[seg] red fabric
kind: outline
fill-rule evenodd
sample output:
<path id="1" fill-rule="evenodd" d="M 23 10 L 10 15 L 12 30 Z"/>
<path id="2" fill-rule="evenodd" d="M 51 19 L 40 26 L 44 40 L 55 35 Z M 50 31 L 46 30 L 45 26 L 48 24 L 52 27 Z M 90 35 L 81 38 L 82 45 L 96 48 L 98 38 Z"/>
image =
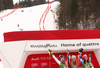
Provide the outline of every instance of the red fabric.
<path id="1" fill-rule="evenodd" d="M 49 56 L 48 54 L 36 54 L 34 55 L 29 55 L 26 61 L 24 68 L 32 68 L 32 63 L 33 65 L 33 68 L 49 68 L 49 58 L 48 60 Z M 86 55 L 92 54 L 92 62 L 94 66 L 94 68 L 99 68 L 99 64 L 94 54 L 94 52 L 90 51 L 92 52 L 85 52 L 82 54 L 88 54 Z M 52 57 L 51 59 L 51 68 L 59 68 L 59 66 Z M 59 60 L 59 55 L 64 55 L 66 58 L 66 53 L 56 53 L 55 55 Z M 74 52 L 69 54 L 73 55 L 78 55 L 78 53 L 76 52 Z M 31 60 L 32 58 L 37 59 L 35 58 L 39 58 L 39 61 L 38 59 L 36 60 L 31 61 L 33 60 Z M 34 65 L 38 64 L 38 66 L 34 66 Z"/>
<path id="2" fill-rule="evenodd" d="M 100 39 L 100 30 L 57 30 L 53 31 L 26 31 L 12 32 L 4 33 L 4 40 L 5 42 L 12 41 L 28 40 L 62 40 L 67 39 L 65 40 L 70 39 Z"/>

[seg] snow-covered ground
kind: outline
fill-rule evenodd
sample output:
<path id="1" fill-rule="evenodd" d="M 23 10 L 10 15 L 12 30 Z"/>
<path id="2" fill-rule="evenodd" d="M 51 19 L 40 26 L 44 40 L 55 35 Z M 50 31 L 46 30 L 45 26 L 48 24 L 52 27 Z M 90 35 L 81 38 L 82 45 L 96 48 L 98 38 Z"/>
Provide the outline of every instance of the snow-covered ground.
<path id="1" fill-rule="evenodd" d="M 30 31 L 34 30 L 32 31 L 39 30 L 40 30 L 39 25 L 41 28 L 41 30 L 43 30 L 43 26 L 45 27 L 45 30 L 58 30 L 56 28 L 57 26 L 54 20 L 53 15 L 53 14 L 50 10 L 56 11 L 56 9 L 59 4 L 59 2 L 55 2 L 51 4 L 51 8 L 48 13 L 45 20 L 44 24 L 43 24 L 43 20 L 42 19 L 40 26 L 39 24 L 40 20 L 40 19 L 42 15 L 46 9 L 48 5 L 49 4 L 45 4 L 31 7 L 17 9 L 15 12 L 1 19 L 0 20 L 0 42 L 3 42 L 4 41 L 3 37 L 3 33 L 5 32 L 18 31 L 22 31 L 19 29 L 23 29 L 23 31 Z M 1 12 L 0 13 L 0 17 L 1 17 L 13 11 L 15 9 L 7 9 L 9 10 L 5 10 Z"/>
<path id="2" fill-rule="evenodd" d="M 4 68 L 2 62 L 0 60 L 0 68 Z"/>

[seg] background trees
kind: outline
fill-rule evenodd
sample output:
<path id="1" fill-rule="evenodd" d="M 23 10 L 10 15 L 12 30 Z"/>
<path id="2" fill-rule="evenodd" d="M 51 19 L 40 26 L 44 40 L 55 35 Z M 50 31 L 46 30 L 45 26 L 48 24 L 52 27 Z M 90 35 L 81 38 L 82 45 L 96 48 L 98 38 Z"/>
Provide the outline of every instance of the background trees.
<path id="1" fill-rule="evenodd" d="M 60 0 L 61 4 L 59 10 L 59 14 L 58 23 L 59 29 L 100 29 L 100 0 Z"/>
<path id="2" fill-rule="evenodd" d="M 13 0 L 0 0 L 0 11 L 3 10 L 8 9 L 12 9 L 13 7 L 17 8 L 15 7 L 28 7 L 36 5 L 45 4 L 47 2 L 44 0 L 19 0 L 19 3 L 14 4 L 16 5 L 13 4 Z"/>
<path id="3" fill-rule="evenodd" d="M 5 9 L 12 9 L 13 7 L 13 0 L 3 0 L 4 8 Z"/>
<path id="4" fill-rule="evenodd" d="M 15 7 L 28 7 L 36 5 L 45 4 L 47 2 L 44 0 L 22 0 L 24 1 L 20 1 L 20 2 L 15 4 Z"/>
<path id="5" fill-rule="evenodd" d="M 12 9 L 13 7 L 13 0 L 0 0 L 0 11 L 6 9 Z"/>

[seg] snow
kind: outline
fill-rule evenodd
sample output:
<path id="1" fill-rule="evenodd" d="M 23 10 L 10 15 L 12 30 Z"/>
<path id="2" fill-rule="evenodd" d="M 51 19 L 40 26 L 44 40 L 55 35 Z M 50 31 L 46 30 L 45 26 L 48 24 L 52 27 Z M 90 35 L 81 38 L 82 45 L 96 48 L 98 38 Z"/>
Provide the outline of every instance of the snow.
<path id="1" fill-rule="evenodd" d="M 30 7 L 17 9 L 14 13 L 7 16 L 3 18 L 2 17 L 2 21 L 0 18 L 0 42 L 3 42 L 4 38 L 3 40 L 3 33 L 7 32 L 16 31 L 22 31 L 19 29 L 23 29 L 23 31 L 31 31 L 40 30 L 39 25 L 39 22 L 42 15 L 46 9 L 48 5 L 49 4 L 42 4 L 44 5 L 39 5 Z M 53 18 L 52 12 L 50 11 L 49 11 L 45 20 L 44 25 L 45 26 L 45 30 L 58 30 L 56 28 L 57 26 Z M 13 11 L 13 9 L 7 9 L 9 10 L 5 10 L 1 12 L 0 13 L 0 17 L 1 17 Z M 53 9 L 52 10 L 56 11 L 57 6 L 61 3 L 58 2 L 55 2 L 51 4 L 51 9 L 49 10 Z M 43 30 L 43 20 L 42 20 L 41 24 L 40 27 L 41 25 L 41 30 Z M 19 23 L 19 27 L 17 26 Z"/>
<path id="2" fill-rule="evenodd" d="M 4 68 L 2 62 L 0 60 L 0 68 Z"/>

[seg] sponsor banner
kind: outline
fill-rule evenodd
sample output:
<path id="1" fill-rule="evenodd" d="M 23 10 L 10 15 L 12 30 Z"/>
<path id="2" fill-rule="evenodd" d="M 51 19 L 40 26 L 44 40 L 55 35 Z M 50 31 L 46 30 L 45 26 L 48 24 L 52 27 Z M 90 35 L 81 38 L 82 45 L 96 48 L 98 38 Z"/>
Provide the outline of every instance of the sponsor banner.
<path id="1" fill-rule="evenodd" d="M 29 55 L 26 61 L 24 68 L 28 68 L 26 67 L 33 68 L 49 68 L 49 65 L 52 67 L 50 68 L 59 68 L 59 64 L 56 63 L 52 57 L 51 55 L 51 61 L 50 59 L 51 64 L 50 65 L 49 62 L 49 54 L 43 54 L 43 52 L 47 52 L 48 49 L 50 49 L 57 52 L 56 54 L 54 51 L 54 55 L 60 60 L 59 55 L 64 55 L 66 58 L 66 53 L 65 53 L 66 51 L 64 50 L 68 49 L 73 51 L 69 54 L 72 55 L 76 55 L 77 57 L 78 53 L 78 50 L 77 52 L 73 52 L 80 49 L 78 48 L 82 48 L 87 52 L 83 52 L 83 54 L 87 54 L 87 55 L 91 54 L 92 56 L 92 62 L 94 66 L 94 68 L 98 68 L 99 66 L 99 64 L 95 55 L 93 51 L 94 50 L 99 50 L 100 48 L 100 39 L 85 39 L 77 40 L 73 39 L 75 40 L 39 40 L 27 41 L 25 50 L 28 54 L 28 50 L 30 52 L 31 50 L 32 54 L 31 52 L 32 55 Z M 39 51 L 39 54 L 34 54 L 37 53 L 38 53 Z M 64 51 L 63 52 L 63 53 L 60 52 Z"/>
<path id="2" fill-rule="evenodd" d="M 67 50 L 65 49 L 74 50 L 78 50 L 79 48 L 83 48 L 87 50 L 100 49 L 100 39 L 85 39 L 87 40 L 83 39 L 85 40 L 36 40 L 38 41 L 34 40 L 35 41 L 29 41 L 27 42 L 25 51 L 47 51 L 47 49 L 58 50 Z"/>
<path id="3" fill-rule="evenodd" d="M 25 68 L 49 68 L 49 62 L 48 64 L 49 60 L 49 59 L 48 55 L 42 54 L 44 55 L 32 55 L 28 56 L 27 61 L 26 59 L 26 63 L 24 67 Z"/>
<path id="4" fill-rule="evenodd" d="M 49 54 L 32 54 L 30 55 L 29 55 L 26 61 L 24 68 L 49 68 L 49 64 L 50 66 L 52 68 L 59 68 L 59 64 L 57 64 L 57 63 L 52 57 L 51 55 L 50 60 L 49 59 Z M 84 54 L 88 55 L 91 54 L 92 56 L 92 62 L 94 66 L 94 68 L 98 68 L 99 66 L 99 64 L 95 56 L 93 51 L 89 51 L 91 52 L 83 52 L 83 56 Z M 65 59 L 67 57 L 66 53 L 54 53 L 54 55 L 58 58 L 56 59 L 60 60 L 59 55 L 64 55 Z M 78 52 L 70 52 L 70 55 L 73 55 L 78 56 Z M 82 67 L 82 65 L 80 62 L 80 67 Z M 50 62 L 51 63 L 49 63 L 49 62 Z"/>

